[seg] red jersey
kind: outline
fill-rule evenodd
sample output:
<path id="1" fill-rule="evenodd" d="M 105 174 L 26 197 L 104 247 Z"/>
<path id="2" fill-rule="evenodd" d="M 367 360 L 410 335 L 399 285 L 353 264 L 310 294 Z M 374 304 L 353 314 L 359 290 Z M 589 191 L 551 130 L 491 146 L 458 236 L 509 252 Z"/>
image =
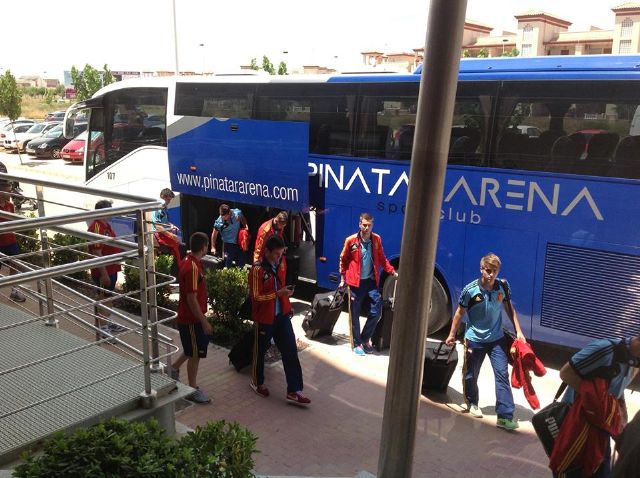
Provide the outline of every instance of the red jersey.
<path id="1" fill-rule="evenodd" d="M 200 320 L 191 311 L 187 302 L 187 295 L 195 293 L 200 310 L 204 314 L 207 310 L 207 305 L 208 297 L 206 283 L 203 268 L 201 261 L 193 256 L 189 253 L 180 264 L 178 277 L 179 285 L 179 301 L 177 315 L 177 324 L 197 324 Z"/>
<path id="2" fill-rule="evenodd" d="M 264 256 L 264 246 L 268 238 L 274 235 L 278 235 L 283 239 L 283 230 L 278 231 L 274 228 L 273 223 L 274 219 L 270 219 L 265 222 L 259 227 L 257 235 L 254 249 L 253 262 L 257 263 L 262 261 Z"/>
<path id="3" fill-rule="evenodd" d="M 0 246 L 9 246 L 13 244 L 17 243 L 16 237 L 14 233 L 4 233 L 0 235 Z M 15 209 L 13 203 L 6 199 L 4 205 L 0 205 L 0 210 L 11 213 L 15 213 Z M 0 222 L 8 221 L 7 219 L 0 217 Z"/>
<path id="4" fill-rule="evenodd" d="M 117 236 L 109 223 L 99 219 L 94 221 L 89 225 L 88 232 L 89 232 L 114 238 Z M 123 250 L 107 243 L 97 243 L 89 246 L 88 249 L 90 254 L 94 254 L 99 251 L 101 251 L 101 255 L 105 256 L 119 253 Z M 121 269 L 121 264 L 110 264 L 105 266 L 108 274 L 109 275 L 117 274 Z M 100 276 L 99 268 L 91 269 L 91 277 L 98 279 Z"/>

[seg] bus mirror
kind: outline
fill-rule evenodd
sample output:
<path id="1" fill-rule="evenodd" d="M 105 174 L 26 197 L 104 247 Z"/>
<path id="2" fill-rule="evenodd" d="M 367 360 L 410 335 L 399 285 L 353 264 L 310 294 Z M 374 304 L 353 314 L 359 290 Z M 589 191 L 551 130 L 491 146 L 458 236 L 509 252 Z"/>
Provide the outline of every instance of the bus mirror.
<path id="1" fill-rule="evenodd" d="M 65 116 L 64 125 L 64 136 L 66 139 L 70 139 L 74 138 L 74 127 L 75 121 L 73 117 L 71 117 Z"/>

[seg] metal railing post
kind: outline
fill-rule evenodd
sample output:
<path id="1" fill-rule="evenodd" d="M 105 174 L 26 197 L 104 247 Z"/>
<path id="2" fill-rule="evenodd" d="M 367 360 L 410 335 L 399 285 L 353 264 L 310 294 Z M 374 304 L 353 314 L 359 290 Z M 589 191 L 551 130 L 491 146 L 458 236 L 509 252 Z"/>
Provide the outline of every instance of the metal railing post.
<path id="1" fill-rule="evenodd" d="M 163 368 L 158 359 L 159 356 L 158 329 L 157 323 L 158 319 L 157 298 L 155 260 L 154 242 L 152 233 L 147 234 L 149 223 L 145 220 L 143 223 L 144 234 L 147 250 L 147 277 L 149 314 L 151 338 L 151 372 L 162 372 Z M 145 219 L 150 213 L 144 213 Z"/>
<path id="2" fill-rule="evenodd" d="M 43 255 L 43 267 L 48 269 L 51 265 L 51 248 L 48 241 L 47 230 L 43 228 L 40 229 L 41 248 Z M 53 292 L 52 279 L 49 278 L 44 279 L 47 308 L 47 313 L 52 315 L 55 311 L 53 297 Z M 35 187 L 38 206 L 38 213 L 40 217 L 45 217 L 45 205 L 42 185 L 36 185 Z M 50 326 L 57 326 L 58 320 L 54 317 L 50 317 L 46 320 L 45 325 Z"/>
<path id="3" fill-rule="evenodd" d="M 138 255 L 139 277 L 142 336 L 143 365 L 144 377 L 144 390 L 140 395 L 142 408 L 153 408 L 157 396 L 156 391 L 151 389 L 151 374 L 149 346 L 149 336 L 148 303 L 147 301 L 148 293 L 146 267 L 146 261 L 145 240 L 147 227 L 145 221 L 144 211 L 139 210 L 135 213 L 138 226 Z"/>

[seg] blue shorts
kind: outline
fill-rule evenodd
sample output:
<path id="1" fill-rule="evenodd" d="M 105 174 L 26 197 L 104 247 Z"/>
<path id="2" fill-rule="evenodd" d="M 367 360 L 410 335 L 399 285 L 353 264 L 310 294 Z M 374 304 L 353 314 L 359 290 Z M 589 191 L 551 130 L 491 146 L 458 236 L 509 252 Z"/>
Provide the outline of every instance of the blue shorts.
<path id="1" fill-rule="evenodd" d="M 8 256 L 19 255 L 20 251 L 17 243 L 13 243 L 13 244 L 6 245 L 4 246 L 0 246 L 0 252 Z"/>
<path id="2" fill-rule="evenodd" d="M 184 354 L 188 357 L 206 358 L 209 342 L 209 337 L 203 332 L 202 324 L 198 322 L 195 324 L 178 324 L 178 329 L 179 331 Z"/>

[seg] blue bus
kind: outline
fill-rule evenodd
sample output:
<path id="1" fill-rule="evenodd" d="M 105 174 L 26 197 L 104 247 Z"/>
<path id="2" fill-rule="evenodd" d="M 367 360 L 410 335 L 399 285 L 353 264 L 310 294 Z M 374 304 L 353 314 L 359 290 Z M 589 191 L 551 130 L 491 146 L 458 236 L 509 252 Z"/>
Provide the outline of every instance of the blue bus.
<path id="1" fill-rule="evenodd" d="M 462 287 L 479 275 L 479 258 L 491 250 L 503 259 L 501 275 L 509 280 L 524 333 L 533 340 L 578 347 L 596 337 L 636 334 L 640 328 L 637 307 L 640 302 L 640 230 L 633 220 L 640 197 L 640 56 L 599 56 L 473 59 L 461 59 L 450 146 L 432 295 L 431 333 L 448 325 Z M 366 211 L 375 215 L 374 231 L 382 235 L 386 255 L 398 265 L 421 69 L 413 73 L 345 74 L 294 77 L 265 75 L 164 78 L 122 82 L 107 87 L 73 109 L 90 108 L 89 129 L 105 137 L 100 144 L 90 145 L 84 155 L 88 181 L 99 187 L 133 188 L 140 194 L 148 174 L 180 193 L 178 212 L 185 236 L 195 231 L 210 232 L 221 202 L 243 209 L 254 235 L 260 223 L 284 209 L 291 213 L 287 230 L 288 254 L 299 267 L 299 278 L 328 289 L 338 280 L 338 257 L 345 238 L 357 230 L 359 214 Z M 159 188 L 155 181 L 149 195 L 156 196 Z"/>

